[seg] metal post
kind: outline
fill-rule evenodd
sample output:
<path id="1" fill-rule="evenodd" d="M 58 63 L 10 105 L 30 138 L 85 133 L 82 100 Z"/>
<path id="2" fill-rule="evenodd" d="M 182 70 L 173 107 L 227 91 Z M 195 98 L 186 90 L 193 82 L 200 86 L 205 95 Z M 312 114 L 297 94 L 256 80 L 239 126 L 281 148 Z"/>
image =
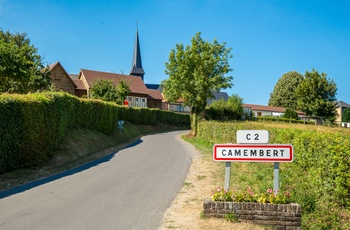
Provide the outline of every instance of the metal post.
<path id="1" fill-rule="evenodd" d="M 279 189 L 279 162 L 274 162 L 274 184 L 273 189 L 275 194 L 277 194 Z"/>
<path id="2" fill-rule="evenodd" d="M 231 162 L 226 162 L 225 175 L 225 179 L 224 188 L 227 192 L 229 190 L 230 184 L 230 176 Z"/>

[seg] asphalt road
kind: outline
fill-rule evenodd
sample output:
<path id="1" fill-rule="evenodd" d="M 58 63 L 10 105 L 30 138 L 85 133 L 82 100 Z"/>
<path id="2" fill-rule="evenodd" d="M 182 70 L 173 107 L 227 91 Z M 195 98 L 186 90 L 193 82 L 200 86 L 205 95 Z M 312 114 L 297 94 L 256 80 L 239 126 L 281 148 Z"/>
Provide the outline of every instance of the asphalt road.
<path id="1" fill-rule="evenodd" d="M 99 229 L 159 229 L 164 213 L 176 196 L 177 192 L 180 190 L 187 175 L 192 158 L 184 142 L 176 137 L 184 131 L 145 136 L 131 146 L 121 150 L 101 160 L 82 167 L 36 183 L 23 186 L 0 197 L 0 230 L 26 229 L 30 230 L 69 229 L 76 230 Z"/>

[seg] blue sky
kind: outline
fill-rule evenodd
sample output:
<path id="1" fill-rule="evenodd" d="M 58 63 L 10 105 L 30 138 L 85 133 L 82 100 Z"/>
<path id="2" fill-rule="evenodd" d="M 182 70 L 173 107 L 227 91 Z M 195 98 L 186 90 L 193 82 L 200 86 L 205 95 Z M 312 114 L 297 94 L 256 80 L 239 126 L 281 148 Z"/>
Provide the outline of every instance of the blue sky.
<path id="1" fill-rule="evenodd" d="M 140 41 L 143 67 L 145 71 L 145 83 L 158 83 L 169 77 L 163 72 L 170 52 L 178 43 L 189 44 L 192 37 L 198 32 L 202 32 L 202 39 L 212 42 L 215 37 L 220 43 L 226 42 L 226 46 L 232 48 L 233 58 L 229 60 L 233 71 L 228 74 L 233 76 L 233 88 L 224 90 L 230 95 L 237 94 L 244 99 L 244 103 L 267 105 L 270 95 L 277 81 L 284 73 L 294 70 L 302 74 L 313 69 L 326 73 L 330 79 L 334 80 L 338 88 L 337 99 L 350 104 L 350 76 L 349 72 L 350 58 L 350 1 L 344 0 L 194 0 L 97 0 L 0 0 L 0 28 L 11 33 L 25 33 L 48 65 L 59 60 L 68 73 L 78 73 L 80 69 L 86 69 L 129 74 L 131 67 L 137 20 Z"/>

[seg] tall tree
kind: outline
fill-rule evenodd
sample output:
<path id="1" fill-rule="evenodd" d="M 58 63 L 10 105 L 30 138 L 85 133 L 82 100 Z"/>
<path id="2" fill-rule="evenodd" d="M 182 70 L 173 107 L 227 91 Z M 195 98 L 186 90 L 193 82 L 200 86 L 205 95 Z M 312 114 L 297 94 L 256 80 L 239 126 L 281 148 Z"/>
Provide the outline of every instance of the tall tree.
<path id="1" fill-rule="evenodd" d="M 37 53 L 37 49 L 31 44 L 25 33 L 21 34 L 18 33 L 14 34 L 0 30 L 0 92 L 19 93 L 24 93 L 44 90 L 49 88 L 51 84 L 49 76 L 49 69 L 44 66 L 41 56 Z"/>
<path id="2" fill-rule="evenodd" d="M 327 75 L 324 73 L 319 74 L 317 70 L 314 69 L 310 72 L 306 71 L 304 79 L 299 85 L 296 90 L 297 102 L 297 109 L 299 109 L 306 113 L 306 115 L 314 116 L 318 116 L 326 118 L 329 122 L 334 122 L 336 114 L 336 96 L 337 88 L 335 82 L 332 80 L 327 78 Z"/>
<path id="3" fill-rule="evenodd" d="M 169 79 L 163 81 L 162 85 L 164 89 L 163 93 L 166 99 L 171 102 L 175 101 L 179 99 L 183 99 L 186 105 L 191 107 L 191 123 L 193 135 L 197 135 L 197 117 L 205 108 L 207 102 L 207 98 L 213 98 L 213 92 L 217 92 L 223 89 L 233 86 L 232 82 L 232 76 L 225 76 L 228 72 L 232 70 L 229 65 L 228 60 L 232 57 L 231 53 L 231 48 L 226 48 L 226 43 L 219 44 L 216 39 L 211 43 L 202 39 L 200 31 L 191 39 L 191 45 L 176 44 L 176 48 L 171 50 L 169 57 L 169 61 L 165 64 L 166 69 L 165 73 L 169 75 Z"/>
<path id="4" fill-rule="evenodd" d="M 296 109 L 297 103 L 297 98 L 295 94 L 295 91 L 299 84 L 302 82 L 303 78 L 302 74 L 299 73 L 295 71 L 291 71 L 289 72 L 282 75 L 282 76 L 277 82 L 272 93 L 271 92 L 270 97 L 268 105 L 270 106 L 274 106 L 286 108 L 290 108 L 294 110 Z"/>

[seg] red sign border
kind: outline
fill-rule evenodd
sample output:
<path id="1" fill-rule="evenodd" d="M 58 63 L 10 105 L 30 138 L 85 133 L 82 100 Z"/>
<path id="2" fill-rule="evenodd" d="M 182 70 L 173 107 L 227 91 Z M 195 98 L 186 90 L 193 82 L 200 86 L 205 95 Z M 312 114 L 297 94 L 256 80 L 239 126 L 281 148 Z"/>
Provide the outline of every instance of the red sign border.
<path id="1" fill-rule="evenodd" d="M 215 144 L 213 148 L 213 157 L 214 161 L 229 162 L 292 162 L 294 153 L 293 146 L 290 144 Z M 234 148 L 249 148 L 253 149 L 258 148 L 271 148 L 269 149 L 278 148 L 288 148 L 290 151 L 290 158 L 287 159 L 283 158 L 284 159 L 278 158 L 231 158 L 217 158 L 217 148 L 219 147 Z"/>

